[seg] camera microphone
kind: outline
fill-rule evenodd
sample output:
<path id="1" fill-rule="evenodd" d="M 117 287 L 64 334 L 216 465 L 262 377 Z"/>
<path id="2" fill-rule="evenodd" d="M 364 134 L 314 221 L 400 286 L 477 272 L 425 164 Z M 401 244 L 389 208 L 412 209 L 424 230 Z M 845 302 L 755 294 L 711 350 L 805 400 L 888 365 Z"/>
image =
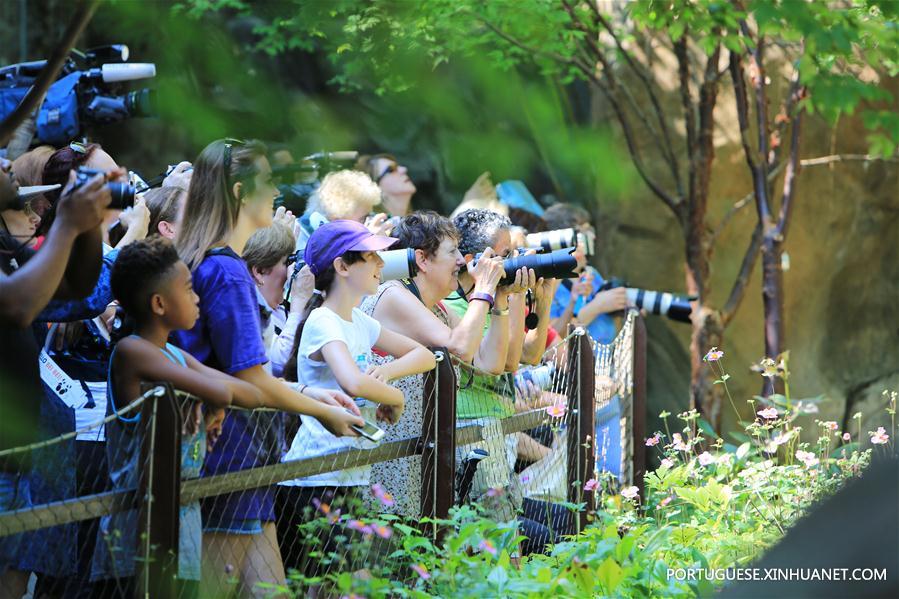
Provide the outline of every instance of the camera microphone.
<path id="1" fill-rule="evenodd" d="M 98 68 L 89 70 L 89 76 L 102 79 L 104 83 L 113 83 L 148 78 L 152 78 L 156 76 L 156 67 L 154 63 L 107 63 Z"/>

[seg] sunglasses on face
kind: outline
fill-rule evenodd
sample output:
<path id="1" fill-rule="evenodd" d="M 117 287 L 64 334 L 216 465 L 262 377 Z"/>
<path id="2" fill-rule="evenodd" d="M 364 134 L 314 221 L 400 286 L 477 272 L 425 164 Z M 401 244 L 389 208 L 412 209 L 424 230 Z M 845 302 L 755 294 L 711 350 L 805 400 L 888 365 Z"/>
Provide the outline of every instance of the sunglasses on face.
<path id="1" fill-rule="evenodd" d="M 377 178 L 374 182 L 379 183 L 387 175 L 398 171 L 399 166 L 395 161 L 385 168 Z"/>

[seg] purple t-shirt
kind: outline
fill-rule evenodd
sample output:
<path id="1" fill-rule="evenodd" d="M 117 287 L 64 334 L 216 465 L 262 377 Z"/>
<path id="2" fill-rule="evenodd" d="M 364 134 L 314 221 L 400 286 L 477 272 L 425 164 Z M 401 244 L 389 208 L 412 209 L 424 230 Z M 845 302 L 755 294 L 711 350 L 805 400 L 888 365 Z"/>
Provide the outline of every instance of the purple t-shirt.
<path id="1" fill-rule="evenodd" d="M 192 330 L 173 332 L 173 343 L 209 366 L 230 374 L 267 362 L 255 285 L 243 260 L 228 247 L 210 252 L 193 272 L 193 286 L 200 299 L 200 317 Z M 203 476 L 242 470 L 279 462 L 283 434 L 277 424 L 278 413 L 229 410 L 223 424 L 222 434 L 208 454 L 203 469 Z M 233 530 L 240 521 L 251 520 L 274 521 L 274 490 L 270 486 L 246 491 L 216 496 L 203 501 L 203 523 L 206 530 Z"/>
<path id="2" fill-rule="evenodd" d="M 173 343 L 209 366 L 230 374 L 268 361 L 260 333 L 261 324 L 254 283 L 243 260 L 229 248 L 222 248 L 207 256 L 193 272 L 193 287 L 200 299 L 200 318 L 190 331 L 177 331 L 173 333 Z"/>

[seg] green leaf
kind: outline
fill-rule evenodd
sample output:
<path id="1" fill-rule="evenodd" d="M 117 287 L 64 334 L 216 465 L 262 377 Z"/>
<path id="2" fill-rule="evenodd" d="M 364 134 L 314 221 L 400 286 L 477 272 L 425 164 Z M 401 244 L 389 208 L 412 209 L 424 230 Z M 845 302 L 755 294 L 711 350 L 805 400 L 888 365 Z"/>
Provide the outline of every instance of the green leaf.
<path id="1" fill-rule="evenodd" d="M 609 556 L 602 563 L 596 571 L 596 575 L 606 594 L 613 595 L 616 588 L 624 577 L 624 572 L 618 563 Z"/>

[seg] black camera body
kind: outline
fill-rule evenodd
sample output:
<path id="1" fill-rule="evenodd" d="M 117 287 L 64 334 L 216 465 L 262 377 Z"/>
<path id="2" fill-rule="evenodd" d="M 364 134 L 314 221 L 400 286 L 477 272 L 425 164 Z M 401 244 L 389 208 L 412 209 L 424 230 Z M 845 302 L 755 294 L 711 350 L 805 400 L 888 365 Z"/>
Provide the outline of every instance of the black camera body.
<path id="1" fill-rule="evenodd" d="M 112 198 L 108 208 L 121 210 L 133 206 L 135 197 L 135 188 L 128 182 L 106 182 L 106 186 L 110 191 Z M 76 178 L 73 190 L 83 185 L 98 174 L 103 174 L 103 171 L 92 169 L 85 167 L 80 167 L 76 169 Z"/>

